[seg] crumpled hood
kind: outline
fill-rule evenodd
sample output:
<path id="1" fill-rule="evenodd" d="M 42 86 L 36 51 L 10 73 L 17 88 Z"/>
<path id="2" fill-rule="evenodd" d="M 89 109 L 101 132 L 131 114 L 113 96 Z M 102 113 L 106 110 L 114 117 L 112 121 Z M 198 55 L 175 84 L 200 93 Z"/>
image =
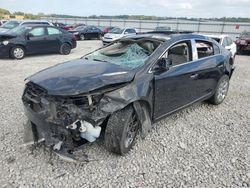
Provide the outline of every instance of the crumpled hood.
<path id="1" fill-rule="evenodd" d="M 4 33 L 0 33 L 0 41 L 8 40 L 9 39 L 15 38 L 18 36 L 12 35 L 11 35 Z"/>
<path id="2" fill-rule="evenodd" d="M 121 67 L 121 66 L 109 63 L 108 62 L 92 61 L 84 59 L 79 59 L 59 64 L 41 71 L 27 78 L 27 79 L 36 84 L 47 90 L 49 95 L 75 95 L 92 91 L 109 85 L 123 83 L 131 81 L 134 78 L 135 72 Z"/>

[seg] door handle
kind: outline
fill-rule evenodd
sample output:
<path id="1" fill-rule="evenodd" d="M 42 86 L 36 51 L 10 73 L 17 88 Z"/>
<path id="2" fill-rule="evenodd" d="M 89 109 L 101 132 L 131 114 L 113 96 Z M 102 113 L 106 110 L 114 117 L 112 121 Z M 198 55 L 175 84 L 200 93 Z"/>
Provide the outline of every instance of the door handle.
<path id="1" fill-rule="evenodd" d="M 198 76 L 197 72 L 196 74 L 193 74 L 189 77 L 192 79 L 194 79 L 198 77 Z"/>

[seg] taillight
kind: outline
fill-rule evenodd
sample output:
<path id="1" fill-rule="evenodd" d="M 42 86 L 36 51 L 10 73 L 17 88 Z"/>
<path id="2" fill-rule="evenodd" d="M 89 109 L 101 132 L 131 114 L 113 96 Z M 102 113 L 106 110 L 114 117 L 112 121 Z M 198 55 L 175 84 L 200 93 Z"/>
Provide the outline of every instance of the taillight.
<path id="1" fill-rule="evenodd" d="M 73 33 L 72 36 L 75 41 L 76 39 L 76 37 Z"/>

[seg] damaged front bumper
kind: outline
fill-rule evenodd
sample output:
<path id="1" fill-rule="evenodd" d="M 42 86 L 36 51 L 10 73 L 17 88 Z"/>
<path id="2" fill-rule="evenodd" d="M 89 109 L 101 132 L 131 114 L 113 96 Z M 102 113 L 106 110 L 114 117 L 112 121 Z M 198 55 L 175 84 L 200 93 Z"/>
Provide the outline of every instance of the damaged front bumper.
<path id="1" fill-rule="evenodd" d="M 99 110 L 95 100 L 91 95 L 74 98 L 70 97 L 55 97 L 47 96 L 45 92 L 35 84 L 29 83 L 26 87 L 22 98 L 24 106 L 24 111 L 29 121 L 24 126 L 24 144 L 27 145 L 43 142 L 54 151 L 63 156 L 74 160 L 74 155 L 72 154 L 75 149 L 87 141 L 94 142 L 99 137 L 101 130 L 101 125 L 108 115 L 108 113 L 105 113 Z"/>
<path id="2" fill-rule="evenodd" d="M 99 136 L 102 128 L 108 117 L 113 113 L 123 108 L 132 103 L 141 127 L 141 136 L 144 138 L 151 128 L 151 115 L 141 103 L 136 101 L 141 92 L 143 91 L 151 96 L 152 94 L 146 90 L 136 89 L 130 85 L 124 85 L 111 88 L 114 90 L 104 90 L 86 95 L 70 96 L 50 96 L 39 86 L 29 81 L 26 85 L 22 99 L 24 106 L 25 113 L 28 118 L 28 122 L 24 126 L 25 131 L 24 141 L 26 145 L 43 142 L 60 156 L 68 161 L 76 161 L 73 151 L 87 141 L 92 142 L 96 140 Z M 145 87 L 146 82 L 145 81 L 141 87 Z"/>

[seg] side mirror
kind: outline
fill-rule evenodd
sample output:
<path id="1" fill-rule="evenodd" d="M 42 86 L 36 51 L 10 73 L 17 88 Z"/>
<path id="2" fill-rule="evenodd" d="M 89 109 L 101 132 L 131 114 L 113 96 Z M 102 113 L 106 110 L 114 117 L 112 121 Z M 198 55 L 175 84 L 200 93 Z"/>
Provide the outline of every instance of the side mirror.
<path id="1" fill-rule="evenodd" d="M 154 72 L 163 72 L 169 70 L 169 69 L 172 64 L 172 60 L 168 58 L 163 58 L 159 59 L 155 65 L 155 67 L 153 69 Z"/>
<path id="2" fill-rule="evenodd" d="M 123 33 L 126 34 L 130 34 L 127 32 Z"/>
<path id="3" fill-rule="evenodd" d="M 28 40 L 32 37 L 34 36 L 30 33 L 26 33 L 28 34 L 26 36 Z"/>

